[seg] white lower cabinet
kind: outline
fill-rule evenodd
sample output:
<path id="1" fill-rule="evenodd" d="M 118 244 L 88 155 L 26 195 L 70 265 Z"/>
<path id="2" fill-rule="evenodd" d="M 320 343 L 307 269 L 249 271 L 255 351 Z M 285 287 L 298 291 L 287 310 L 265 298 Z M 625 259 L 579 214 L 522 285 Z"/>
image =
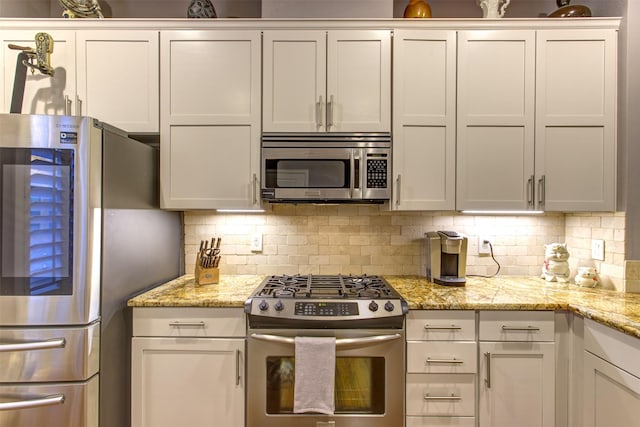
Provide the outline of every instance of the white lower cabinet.
<path id="1" fill-rule="evenodd" d="M 535 312 L 519 311 L 501 312 L 481 311 L 479 325 L 479 403 L 478 414 L 480 427 L 555 427 L 555 348 L 553 327 L 554 323 L 554 313 L 550 311 L 546 312 Z M 504 341 L 482 341 L 483 337 L 499 337 L 504 336 Z"/>
<path id="2" fill-rule="evenodd" d="M 406 427 L 419 426 L 461 426 L 466 427 L 475 425 L 476 400 L 477 344 L 475 337 L 475 311 L 427 310 L 423 311 L 411 311 L 407 318 L 407 365 L 406 388 Z"/>
<path id="3" fill-rule="evenodd" d="M 585 338 L 583 392 L 583 427 L 598 427 L 621 426 L 629 427 L 640 426 L 640 368 L 637 362 L 640 357 L 640 340 L 589 320 L 585 320 Z"/>
<path id="4" fill-rule="evenodd" d="M 244 415 L 245 380 L 244 375 L 245 358 L 244 315 L 242 309 L 180 309 L 162 308 L 154 309 L 134 309 L 134 335 L 132 342 L 132 427 L 172 427 L 179 426 L 200 427 L 223 426 L 244 426 Z"/>

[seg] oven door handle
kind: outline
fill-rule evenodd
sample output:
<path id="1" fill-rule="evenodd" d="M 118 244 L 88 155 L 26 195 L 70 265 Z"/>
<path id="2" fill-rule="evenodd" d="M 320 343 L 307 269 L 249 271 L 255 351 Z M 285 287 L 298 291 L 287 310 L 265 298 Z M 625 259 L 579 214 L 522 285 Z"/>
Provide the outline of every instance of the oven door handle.
<path id="1" fill-rule="evenodd" d="M 4 402 L 0 402 L 0 411 L 16 410 L 33 408 L 52 405 L 62 404 L 65 400 L 65 396 L 63 394 L 59 394 L 28 400 L 18 401 Z"/>
<path id="2" fill-rule="evenodd" d="M 394 340 L 402 338 L 400 334 L 392 334 L 388 335 L 381 335 L 359 338 L 352 338 L 336 339 L 336 347 L 339 348 L 367 345 L 371 345 Z M 288 337 L 266 334 L 251 334 L 251 338 L 274 343 L 287 344 L 293 345 L 295 342 L 295 337 Z"/>
<path id="3" fill-rule="evenodd" d="M 57 339 L 53 339 L 42 341 L 30 342 L 26 342 L 6 344 L 0 343 L 0 352 L 24 351 L 39 350 L 60 348 L 64 348 L 66 344 L 66 340 L 63 338 L 59 338 Z"/>

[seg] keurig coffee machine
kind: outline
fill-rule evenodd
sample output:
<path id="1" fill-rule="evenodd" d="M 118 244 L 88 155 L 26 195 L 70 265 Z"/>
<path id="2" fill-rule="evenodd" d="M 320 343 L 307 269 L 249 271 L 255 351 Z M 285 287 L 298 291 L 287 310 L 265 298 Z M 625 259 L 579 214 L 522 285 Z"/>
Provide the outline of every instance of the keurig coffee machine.
<path id="1" fill-rule="evenodd" d="M 425 233 L 426 249 L 426 275 L 428 280 L 440 285 L 459 286 L 464 286 L 465 282 L 468 238 L 454 231 L 436 231 Z"/>

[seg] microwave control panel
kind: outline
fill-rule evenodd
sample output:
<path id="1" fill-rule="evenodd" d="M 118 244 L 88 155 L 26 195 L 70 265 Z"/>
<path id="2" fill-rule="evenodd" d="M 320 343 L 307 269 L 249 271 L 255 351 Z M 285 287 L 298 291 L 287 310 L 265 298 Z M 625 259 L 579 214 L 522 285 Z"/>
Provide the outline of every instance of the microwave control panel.
<path id="1" fill-rule="evenodd" d="M 367 159 L 366 178 L 367 183 L 366 187 L 370 189 L 377 188 L 387 188 L 388 184 L 388 159 L 386 154 L 380 154 L 378 158 L 375 154 L 373 155 L 369 155 Z"/>

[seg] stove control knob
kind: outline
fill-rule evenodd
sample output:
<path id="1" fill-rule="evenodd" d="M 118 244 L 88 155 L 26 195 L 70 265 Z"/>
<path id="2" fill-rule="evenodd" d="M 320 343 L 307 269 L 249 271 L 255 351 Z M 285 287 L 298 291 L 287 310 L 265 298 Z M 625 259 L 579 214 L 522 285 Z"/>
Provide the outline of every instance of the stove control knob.
<path id="1" fill-rule="evenodd" d="M 370 311 L 374 311 L 374 312 L 378 310 L 378 305 L 375 301 L 371 301 L 369 304 L 368 309 L 369 307 Z"/>
<path id="2" fill-rule="evenodd" d="M 276 311 L 282 311 L 284 308 L 284 304 L 279 300 L 278 300 L 274 307 Z"/>
<path id="3" fill-rule="evenodd" d="M 269 308 L 269 304 L 264 300 L 263 300 L 259 303 L 258 307 L 260 311 L 265 311 Z"/>
<path id="4" fill-rule="evenodd" d="M 393 303 L 391 301 L 387 301 L 384 306 L 385 310 L 389 312 L 391 312 L 393 311 L 395 307 Z"/>

